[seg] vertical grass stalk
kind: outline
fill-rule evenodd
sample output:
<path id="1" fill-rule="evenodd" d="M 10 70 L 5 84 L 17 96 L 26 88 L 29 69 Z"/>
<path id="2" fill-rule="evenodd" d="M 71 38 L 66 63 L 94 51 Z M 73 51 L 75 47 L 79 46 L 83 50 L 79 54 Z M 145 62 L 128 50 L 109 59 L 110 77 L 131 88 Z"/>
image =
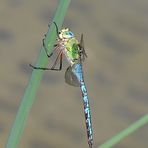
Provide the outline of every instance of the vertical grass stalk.
<path id="1" fill-rule="evenodd" d="M 148 124 L 148 114 L 146 114 L 146 115 L 142 117 L 137 121 L 131 125 L 126 129 L 120 132 L 120 133 L 113 137 L 109 140 L 97 148 L 110 148 L 114 146 L 115 145 L 128 136 L 139 129 L 140 128 L 147 124 Z"/>
<path id="2" fill-rule="evenodd" d="M 23 97 L 18 110 L 16 117 L 11 130 L 6 144 L 6 148 L 17 148 L 21 138 L 25 125 L 25 123 L 28 117 L 30 110 L 35 99 L 35 96 L 37 92 L 37 90 L 40 84 L 43 74 L 44 71 L 40 70 L 33 70 L 33 72 L 30 80 Z M 47 32 L 45 40 L 45 44 L 48 49 L 49 54 L 50 54 L 52 50 L 55 43 L 56 37 L 57 36 L 56 31 L 55 25 L 52 23 L 54 20 L 60 29 L 64 20 L 65 15 L 67 11 L 70 1 L 71 0 L 60 0 L 57 8 L 52 22 L 51 21 L 50 23 L 50 27 Z M 44 51 L 43 46 L 40 51 L 40 54 L 37 61 L 36 66 L 45 67 L 47 66 L 48 60 L 47 56 Z"/>

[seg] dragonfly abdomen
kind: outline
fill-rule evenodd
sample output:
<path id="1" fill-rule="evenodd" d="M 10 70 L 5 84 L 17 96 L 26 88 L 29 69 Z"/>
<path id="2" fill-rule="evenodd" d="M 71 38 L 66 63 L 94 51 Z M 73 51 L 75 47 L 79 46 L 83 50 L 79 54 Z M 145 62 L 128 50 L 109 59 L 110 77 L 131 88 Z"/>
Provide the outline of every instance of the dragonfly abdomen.
<path id="1" fill-rule="evenodd" d="M 86 126 L 88 141 L 89 147 L 92 148 L 93 142 L 93 134 L 91 120 L 91 115 L 89 103 L 89 100 L 86 87 L 84 81 L 80 81 L 80 85 L 82 93 L 83 99 L 84 110 L 85 118 Z M 82 78 L 81 80 L 83 80 Z"/>
<path id="2" fill-rule="evenodd" d="M 89 147 L 92 148 L 93 142 L 93 133 L 91 121 L 91 115 L 89 103 L 89 99 L 86 86 L 84 82 L 82 67 L 83 66 L 79 63 L 78 63 L 74 65 L 73 70 L 73 71 L 77 77 L 80 83 L 81 92 L 82 92 L 83 103 L 85 118 L 86 125 L 87 135 Z"/>

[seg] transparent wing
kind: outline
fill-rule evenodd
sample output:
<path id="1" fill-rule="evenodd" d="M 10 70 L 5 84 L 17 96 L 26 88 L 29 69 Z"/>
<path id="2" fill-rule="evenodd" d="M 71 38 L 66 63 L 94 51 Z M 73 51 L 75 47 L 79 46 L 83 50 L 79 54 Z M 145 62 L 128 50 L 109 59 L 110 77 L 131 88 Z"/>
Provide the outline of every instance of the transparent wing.
<path id="1" fill-rule="evenodd" d="M 79 46 L 81 50 L 82 55 L 81 59 L 82 57 L 82 61 L 86 60 L 84 59 L 88 57 L 87 56 L 84 46 L 84 43 L 83 34 L 81 34 L 81 38 L 80 41 Z"/>
<path id="2" fill-rule="evenodd" d="M 65 82 L 70 85 L 77 87 L 81 86 L 80 85 L 80 84 L 76 76 L 72 71 L 72 67 L 70 66 L 69 66 L 66 71 L 65 74 Z"/>

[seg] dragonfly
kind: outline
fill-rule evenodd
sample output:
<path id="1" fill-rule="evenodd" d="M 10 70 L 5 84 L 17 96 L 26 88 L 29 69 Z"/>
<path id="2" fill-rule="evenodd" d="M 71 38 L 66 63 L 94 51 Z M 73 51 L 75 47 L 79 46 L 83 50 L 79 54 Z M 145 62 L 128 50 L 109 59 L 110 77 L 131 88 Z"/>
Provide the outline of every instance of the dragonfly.
<path id="1" fill-rule="evenodd" d="M 73 32 L 70 31 L 69 28 L 65 28 L 60 31 L 59 30 L 57 25 L 54 21 L 53 23 L 55 24 L 57 35 L 57 42 L 54 47 L 53 51 L 51 54 L 48 54 L 47 50 L 48 50 L 46 46 L 43 38 L 43 46 L 45 50 L 47 57 L 50 58 L 53 54 L 54 50 L 55 52 L 57 49 L 58 53 L 57 56 L 53 65 L 51 68 L 37 67 L 30 64 L 31 67 L 35 69 L 44 70 L 54 70 L 59 71 L 62 69 L 63 55 L 65 55 L 67 59 L 70 66 L 67 69 L 65 73 L 65 82 L 71 86 L 80 87 L 80 88 L 82 95 L 83 101 L 83 105 L 85 117 L 85 121 L 86 127 L 87 137 L 89 148 L 92 148 L 93 144 L 93 132 L 91 118 L 91 114 L 89 102 L 89 99 L 86 86 L 84 81 L 83 70 L 83 66 L 82 66 L 85 59 L 86 57 L 87 59 L 87 55 L 85 51 L 84 46 L 83 34 L 81 34 L 81 38 L 79 42 L 74 36 Z M 55 68 L 59 60 L 60 63 L 59 68 Z"/>

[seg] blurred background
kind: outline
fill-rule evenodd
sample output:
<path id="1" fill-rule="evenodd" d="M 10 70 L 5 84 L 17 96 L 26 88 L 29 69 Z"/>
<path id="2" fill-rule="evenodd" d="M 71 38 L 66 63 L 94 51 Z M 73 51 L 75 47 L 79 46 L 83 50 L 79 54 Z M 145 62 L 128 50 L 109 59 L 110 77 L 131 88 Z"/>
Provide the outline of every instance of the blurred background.
<path id="1" fill-rule="evenodd" d="M 130 125 L 144 115 L 148 113 L 148 46 L 148 0 L 91 0 L 82 1 L 78 0 L 72 0 L 65 19 L 63 27 L 69 27 L 75 34 L 77 38 L 80 38 L 80 34 L 84 33 L 85 46 L 88 57 L 84 64 L 84 74 L 89 94 L 94 132 L 94 148 L 96 148 L 101 144 Z M 0 147 L 3 148 L 17 111 L 26 87 L 31 76 L 32 70 L 28 65 L 30 63 L 35 64 L 41 47 L 43 38 L 48 29 L 48 23 L 52 20 L 56 7 L 58 4 L 58 0 L 47 0 L 43 1 L 29 0 L 0 0 Z M 79 88 L 72 87 L 66 84 L 64 80 L 64 73 L 68 65 L 65 60 L 63 70 L 60 72 L 48 71 L 44 73 L 43 79 L 37 94 L 36 99 L 32 107 L 19 147 L 23 148 L 88 148 L 87 141 L 81 95 Z M 119 143 L 115 148 L 144 148 L 148 147 L 148 124 Z M 52 59 L 48 66 L 52 65 Z"/>

